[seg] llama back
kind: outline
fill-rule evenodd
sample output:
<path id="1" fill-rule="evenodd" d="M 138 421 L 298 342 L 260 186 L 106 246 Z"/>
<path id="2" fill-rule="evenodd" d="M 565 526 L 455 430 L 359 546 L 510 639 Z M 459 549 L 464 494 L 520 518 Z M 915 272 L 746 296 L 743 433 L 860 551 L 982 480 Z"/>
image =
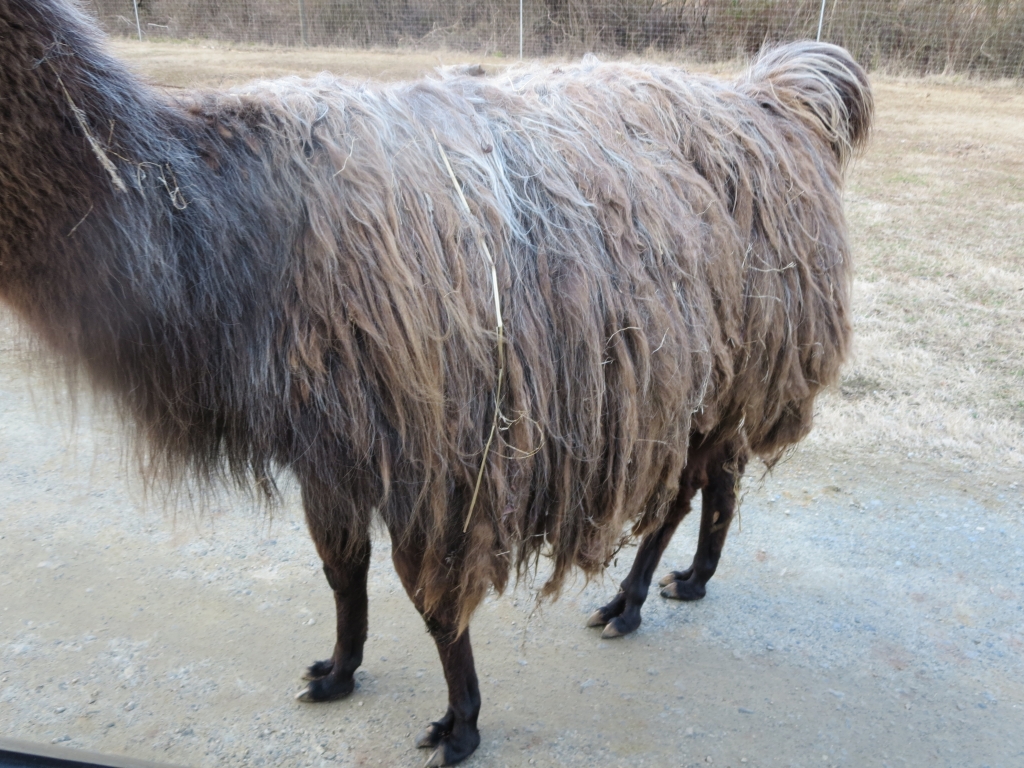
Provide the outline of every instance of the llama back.
<path id="1" fill-rule="evenodd" d="M 632 132 L 636 141 L 657 137 L 669 150 L 664 162 L 690 170 L 698 178 L 680 189 L 719 233 L 714 248 L 708 250 L 706 275 L 717 275 L 723 300 L 716 304 L 716 322 L 704 325 L 707 341 L 714 352 L 692 424 L 693 431 L 721 439 L 738 438 L 769 463 L 811 430 L 814 400 L 819 391 L 835 382 L 848 352 L 852 332 L 849 309 L 852 261 L 843 206 L 844 172 L 854 152 L 866 142 L 874 106 L 866 76 L 845 50 L 832 45 L 800 42 L 769 50 L 734 84 L 669 67 L 585 62 L 570 69 L 576 81 L 600 81 L 602 94 L 614 92 L 616 82 L 629 89 L 629 97 L 616 102 L 605 96 L 605 109 L 618 115 L 624 133 Z M 537 67 L 513 80 L 518 88 L 527 85 L 552 102 L 551 83 Z M 690 254 L 676 250 L 674 257 L 688 269 Z M 699 206 L 698 200 L 710 191 L 714 206 Z M 719 353 L 723 346 L 734 353 L 726 362 Z M 574 109 L 561 105 L 559 113 L 572 116 Z"/>

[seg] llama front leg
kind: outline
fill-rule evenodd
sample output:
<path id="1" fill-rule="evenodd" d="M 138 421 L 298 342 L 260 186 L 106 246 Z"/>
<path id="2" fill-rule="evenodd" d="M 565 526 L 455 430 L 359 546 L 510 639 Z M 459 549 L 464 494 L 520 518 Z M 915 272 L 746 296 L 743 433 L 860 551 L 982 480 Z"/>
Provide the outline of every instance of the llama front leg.
<path id="1" fill-rule="evenodd" d="M 392 533 L 394 565 L 408 595 L 422 616 L 438 650 L 448 688 L 448 709 L 443 717 L 427 726 L 415 741 L 416 747 L 433 749 L 425 765 L 429 767 L 451 765 L 459 762 L 474 752 L 480 743 L 477 721 L 481 705 L 481 700 L 468 629 L 459 636 L 457 620 L 458 609 L 453 590 L 451 601 L 432 614 L 425 614 L 417 586 L 423 553 L 413 545 L 403 543 Z"/>
<path id="2" fill-rule="evenodd" d="M 362 662 L 363 650 L 368 630 L 368 609 L 367 582 L 370 559 L 370 542 L 368 538 L 347 558 L 325 559 L 323 568 L 326 578 L 334 593 L 336 609 L 336 644 L 331 659 L 316 662 L 308 668 L 304 677 L 311 682 L 296 696 L 299 701 L 320 702 L 342 698 L 350 694 L 355 688 L 354 673 Z"/>
<path id="3" fill-rule="evenodd" d="M 310 681 L 296 698 L 305 702 L 320 702 L 342 698 L 350 694 L 355 688 L 354 673 L 362 662 L 363 651 L 368 629 L 368 606 L 367 585 L 371 548 L 368 532 L 347 530 L 339 525 L 339 520 L 346 520 L 345 508 L 334 488 L 305 477 L 301 483 L 303 504 L 310 535 L 323 562 L 323 570 L 334 595 L 336 610 L 336 643 L 331 658 L 316 662 L 307 669 L 304 678 Z"/>
<path id="4" fill-rule="evenodd" d="M 638 628 L 641 622 L 641 610 L 647 596 L 654 571 L 681 520 L 689 513 L 691 501 L 696 489 L 684 480 L 681 489 L 659 530 L 644 536 L 629 574 L 621 584 L 619 592 L 610 602 L 593 613 L 586 624 L 591 627 L 603 626 L 602 638 L 615 638 L 632 632 Z"/>
<path id="5" fill-rule="evenodd" d="M 731 461 L 723 461 L 709 467 L 707 483 L 702 490 L 702 513 L 697 547 L 691 566 L 683 571 L 675 571 L 662 578 L 659 583 L 662 588 L 660 594 L 667 598 L 688 601 L 699 600 L 705 596 L 707 583 L 716 571 L 723 550 L 729 527 L 735 511 L 738 485 L 746 464 L 746 457 L 742 454 Z"/>

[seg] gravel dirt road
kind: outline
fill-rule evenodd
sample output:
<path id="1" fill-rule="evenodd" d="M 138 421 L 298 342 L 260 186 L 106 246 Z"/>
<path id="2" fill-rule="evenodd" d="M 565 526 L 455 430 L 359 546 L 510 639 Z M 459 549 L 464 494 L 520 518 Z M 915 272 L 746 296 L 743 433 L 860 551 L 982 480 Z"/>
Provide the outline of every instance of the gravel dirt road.
<path id="1" fill-rule="evenodd" d="M 622 640 L 603 641 L 583 621 L 614 589 L 633 556 L 629 549 L 604 581 L 575 589 L 536 612 L 528 589 L 487 602 L 475 617 L 473 633 L 484 698 L 481 726 L 484 741 L 472 765 L 1005 766 L 1024 765 L 1024 631 L 1020 473 L 969 471 L 955 465 L 861 458 L 832 451 L 811 441 L 765 479 L 747 481 L 742 513 L 705 600 L 691 605 L 665 601 L 652 591 L 639 632 Z M 391 569 L 386 542 L 378 543 L 371 576 L 371 630 L 357 692 L 344 702 L 308 706 L 292 701 L 303 665 L 330 653 L 334 609 L 292 492 L 272 518 L 254 516 L 247 500 L 226 495 L 203 517 L 142 504 L 138 482 L 127 481 L 116 432 L 84 406 L 72 427 L 68 409 L 6 354 L 0 372 L 0 725 L 7 736 L 187 765 L 419 765 L 410 737 L 444 709 L 445 687 L 432 644 Z M 694 518 L 676 535 L 662 568 L 687 564 L 696 535 Z"/>

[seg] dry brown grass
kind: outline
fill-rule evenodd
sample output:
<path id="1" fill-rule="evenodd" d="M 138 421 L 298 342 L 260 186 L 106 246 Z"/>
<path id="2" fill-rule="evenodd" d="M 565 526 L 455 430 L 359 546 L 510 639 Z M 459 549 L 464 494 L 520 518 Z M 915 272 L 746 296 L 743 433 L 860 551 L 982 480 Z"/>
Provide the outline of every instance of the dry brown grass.
<path id="1" fill-rule="evenodd" d="M 1019 86 L 966 84 L 939 80 L 877 80 L 878 127 L 867 155 L 855 166 L 847 199 L 858 262 L 855 288 L 856 358 L 845 374 L 842 392 L 823 400 L 820 439 L 885 446 L 920 455 L 945 455 L 1024 466 L 1024 130 L 1024 91 Z"/>
<path id="2" fill-rule="evenodd" d="M 117 56 L 128 61 L 151 82 L 175 88 L 208 86 L 218 87 L 247 82 L 255 79 L 274 78 L 291 75 L 310 76 L 326 71 L 343 76 L 397 80 L 415 78 L 438 66 L 465 63 L 482 63 L 490 68 L 506 66 L 509 60 L 462 53 L 410 51 L 404 52 L 321 48 L 293 48 L 245 45 L 230 46 L 213 43 L 181 43 L 173 41 L 144 42 L 113 38 L 109 45 Z"/>
<path id="3" fill-rule="evenodd" d="M 856 357 L 846 371 L 841 391 L 823 396 L 813 442 L 829 446 L 1024 466 L 1024 88 L 1015 83 L 971 83 L 950 78 L 912 79 L 876 78 L 877 128 L 867 154 L 855 163 L 847 199 L 857 261 L 855 292 Z M 435 65 L 482 61 L 462 54 L 388 53 L 360 51 L 198 47 L 175 43 L 136 43 L 117 41 L 114 49 L 151 80 L 171 86 L 222 85 L 287 74 L 308 75 L 323 70 L 360 77 L 405 78 L 419 76 Z M 507 60 L 482 60 L 489 67 L 504 66 Z"/>

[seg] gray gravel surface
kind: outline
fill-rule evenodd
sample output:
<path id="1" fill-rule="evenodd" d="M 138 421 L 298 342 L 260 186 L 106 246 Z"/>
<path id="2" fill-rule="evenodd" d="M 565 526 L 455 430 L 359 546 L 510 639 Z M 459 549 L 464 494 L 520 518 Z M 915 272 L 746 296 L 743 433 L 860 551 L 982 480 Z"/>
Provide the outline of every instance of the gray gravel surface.
<path id="1" fill-rule="evenodd" d="M 812 439 L 762 481 L 755 470 L 746 482 L 742 513 L 705 600 L 691 605 L 664 601 L 653 588 L 639 632 L 622 640 L 604 641 L 583 622 L 624 576 L 635 550 L 627 550 L 605 580 L 569 589 L 558 602 L 538 608 L 528 587 L 486 602 L 473 621 L 473 638 L 484 698 L 481 748 L 467 765 L 792 766 L 1024 766 L 1024 534 L 1020 471 L 843 451 Z M 414 733 L 445 710 L 445 687 L 434 649 L 390 566 L 387 542 L 379 536 L 371 574 L 370 635 L 356 693 L 343 702 L 308 706 L 292 700 L 304 665 L 329 654 L 333 641 L 333 604 L 292 491 L 269 517 L 244 498 L 224 494 L 199 516 L 183 503 L 144 497 L 124 462 L 117 431 L 84 405 L 73 423 L 68 408 L 17 365 L 10 349 L 0 351 L 0 731 L 6 736 L 186 765 L 417 766 L 426 757 L 411 746 Z M 688 564 L 697 530 L 694 517 L 677 534 L 659 571 Z"/>

